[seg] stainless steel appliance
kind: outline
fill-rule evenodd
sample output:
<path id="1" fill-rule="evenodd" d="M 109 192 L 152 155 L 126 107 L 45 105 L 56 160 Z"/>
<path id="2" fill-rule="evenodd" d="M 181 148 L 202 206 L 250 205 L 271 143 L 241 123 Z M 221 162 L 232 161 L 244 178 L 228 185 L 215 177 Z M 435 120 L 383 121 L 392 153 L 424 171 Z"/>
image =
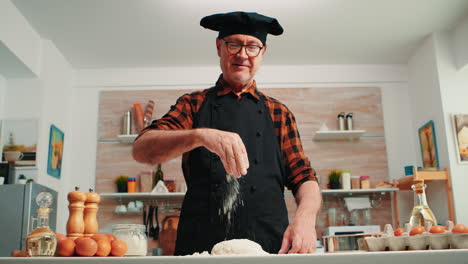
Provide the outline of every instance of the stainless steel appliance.
<path id="1" fill-rule="evenodd" d="M 40 207 L 36 204 L 35 197 L 41 192 L 49 192 L 53 197 L 53 202 L 50 207 L 52 210 L 49 215 L 49 225 L 52 230 L 55 230 L 56 226 L 57 200 L 57 192 L 54 190 L 36 183 L 31 183 L 27 184 L 12 184 L 0 185 L 0 210 L 1 214 L 0 231 L 0 257 L 10 256 L 12 250 L 25 250 L 25 241 L 27 236 L 31 230 L 33 217 L 37 215 L 36 210 Z"/>
<path id="2" fill-rule="evenodd" d="M 364 240 L 365 237 L 372 236 L 380 232 L 380 225 L 362 225 L 360 226 L 332 226 L 325 228 L 324 233 L 323 239 L 324 251 L 327 252 L 351 251 L 360 250 L 367 250 Z"/>
<path id="3" fill-rule="evenodd" d="M 14 175 L 13 167 L 14 169 L 13 163 L 11 162 L 0 162 L 0 177 L 4 177 L 4 184 L 12 184 L 14 180 L 13 173 Z"/>

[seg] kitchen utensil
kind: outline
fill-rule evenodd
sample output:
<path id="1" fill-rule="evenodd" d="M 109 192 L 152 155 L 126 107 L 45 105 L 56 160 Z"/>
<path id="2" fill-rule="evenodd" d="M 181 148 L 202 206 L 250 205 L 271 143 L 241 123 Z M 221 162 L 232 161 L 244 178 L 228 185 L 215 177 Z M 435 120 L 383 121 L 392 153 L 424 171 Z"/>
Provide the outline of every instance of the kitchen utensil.
<path id="1" fill-rule="evenodd" d="M 146 205 L 143 209 L 143 223 L 145 227 L 145 234 L 148 238 L 148 225 L 147 214 Z"/>
<path id="2" fill-rule="evenodd" d="M 155 229 L 153 222 L 154 207 L 151 205 L 149 209 L 148 217 L 149 229 L 149 237 L 154 237 Z"/>
<path id="3" fill-rule="evenodd" d="M 157 204 L 155 208 L 154 211 L 155 209 L 154 217 L 156 222 L 156 226 L 154 232 L 154 237 L 153 235 L 154 240 L 158 240 L 159 238 L 159 234 L 160 230 L 158 218 L 158 207 Z"/>

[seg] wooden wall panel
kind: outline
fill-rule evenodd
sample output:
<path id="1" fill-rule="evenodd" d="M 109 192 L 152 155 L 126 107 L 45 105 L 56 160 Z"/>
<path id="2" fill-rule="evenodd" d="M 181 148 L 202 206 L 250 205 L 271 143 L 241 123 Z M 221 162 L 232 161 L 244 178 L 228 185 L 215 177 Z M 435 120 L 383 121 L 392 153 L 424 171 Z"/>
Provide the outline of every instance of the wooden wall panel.
<path id="1" fill-rule="evenodd" d="M 281 101 L 293 112 L 297 121 L 304 149 L 318 175 L 321 187 L 326 188 L 328 172 L 333 169 L 350 170 L 352 175 L 367 175 L 371 177 L 371 187 L 379 182 L 388 180 L 387 162 L 380 88 L 369 88 L 355 87 L 353 88 L 313 88 L 261 89 L 265 94 Z M 149 99 L 155 100 L 155 111 L 152 118 L 160 118 L 176 102 L 177 98 L 192 90 L 144 90 L 140 91 L 103 91 L 100 96 L 96 177 L 96 188 L 98 192 L 115 192 L 113 181 L 116 176 L 120 174 L 131 176 L 137 176 L 140 170 L 153 167 L 135 162 L 131 156 L 131 146 L 117 142 L 117 135 L 121 134 L 122 118 L 125 111 L 131 109 L 133 103 L 142 103 L 143 109 Z M 337 116 L 339 112 L 354 112 L 354 129 L 366 130 L 365 134 L 361 139 L 353 141 L 313 141 L 312 137 L 322 124 L 326 124 L 330 130 L 337 130 Z M 116 204 L 111 201 L 103 201 L 99 217 L 102 230 L 109 230 L 110 223 L 127 222 L 141 222 L 141 217 L 115 217 L 113 210 Z M 392 222 L 389 194 L 379 198 L 379 207 L 373 209 L 373 222 L 382 225 Z M 176 179 L 177 187 L 180 191 L 184 182 L 180 164 L 181 159 L 177 158 L 162 165 L 165 176 Z M 320 237 L 326 218 L 326 209 L 331 206 L 343 207 L 342 196 L 326 195 L 318 225 L 318 233 Z M 294 197 L 287 192 L 285 196 L 288 206 L 290 220 L 294 217 L 295 207 Z M 342 208 L 344 215 L 346 210 Z M 169 214 L 175 214 L 172 210 Z"/>

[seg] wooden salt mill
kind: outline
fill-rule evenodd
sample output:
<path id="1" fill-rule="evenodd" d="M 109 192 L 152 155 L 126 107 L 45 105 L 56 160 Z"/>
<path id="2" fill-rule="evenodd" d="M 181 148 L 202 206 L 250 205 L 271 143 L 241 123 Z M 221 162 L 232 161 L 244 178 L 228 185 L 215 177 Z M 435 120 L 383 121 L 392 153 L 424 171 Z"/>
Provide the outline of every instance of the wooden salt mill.
<path id="1" fill-rule="evenodd" d="M 87 198 L 85 202 L 84 217 L 84 236 L 86 237 L 90 237 L 97 233 L 98 231 L 98 223 L 97 218 L 98 204 L 100 201 L 100 197 L 97 193 L 93 192 L 93 189 L 89 189 L 89 191 L 86 195 Z"/>
<path id="2" fill-rule="evenodd" d="M 84 226 L 83 213 L 85 208 L 84 203 L 87 198 L 85 193 L 79 191 L 79 187 L 75 187 L 75 191 L 69 193 L 67 198 L 69 202 L 69 217 L 67 223 L 67 237 L 74 239 L 78 238 L 83 236 L 84 230 Z"/>

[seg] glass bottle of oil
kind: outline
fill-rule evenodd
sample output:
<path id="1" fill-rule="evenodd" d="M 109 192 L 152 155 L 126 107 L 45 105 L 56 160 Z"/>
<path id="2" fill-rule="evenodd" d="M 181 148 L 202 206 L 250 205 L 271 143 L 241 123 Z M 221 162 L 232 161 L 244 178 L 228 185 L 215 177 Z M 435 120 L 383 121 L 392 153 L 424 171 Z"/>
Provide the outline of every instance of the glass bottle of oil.
<path id="1" fill-rule="evenodd" d="M 29 256 L 35 257 L 48 256 L 53 256 L 55 253 L 57 245 L 57 239 L 54 232 L 49 228 L 49 213 L 51 209 L 47 208 L 52 204 L 52 195 L 47 192 L 41 192 L 36 196 L 36 201 L 40 208 L 37 211 L 38 214 L 36 219 L 37 223 L 37 227 L 27 236 L 26 243 L 26 248 L 28 252 Z"/>
<path id="2" fill-rule="evenodd" d="M 426 199 L 425 190 L 426 186 L 423 179 L 417 179 L 413 181 L 413 185 L 411 186 L 414 191 L 414 207 L 411 213 L 410 223 L 412 227 L 419 226 L 425 226 L 426 223 L 429 223 L 433 225 L 437 225 L 437 221 L 432 211 L 429 207 Z"/>
<path id="3" fill-rule="evenodd" d="M 159 181 L 164 181 L 164 174 L 162 170 L 162 166 L 163 165 L 159 164 L 158 163 L 157 170 L 154 175 L 153 187 L 156 186 Z"/>

